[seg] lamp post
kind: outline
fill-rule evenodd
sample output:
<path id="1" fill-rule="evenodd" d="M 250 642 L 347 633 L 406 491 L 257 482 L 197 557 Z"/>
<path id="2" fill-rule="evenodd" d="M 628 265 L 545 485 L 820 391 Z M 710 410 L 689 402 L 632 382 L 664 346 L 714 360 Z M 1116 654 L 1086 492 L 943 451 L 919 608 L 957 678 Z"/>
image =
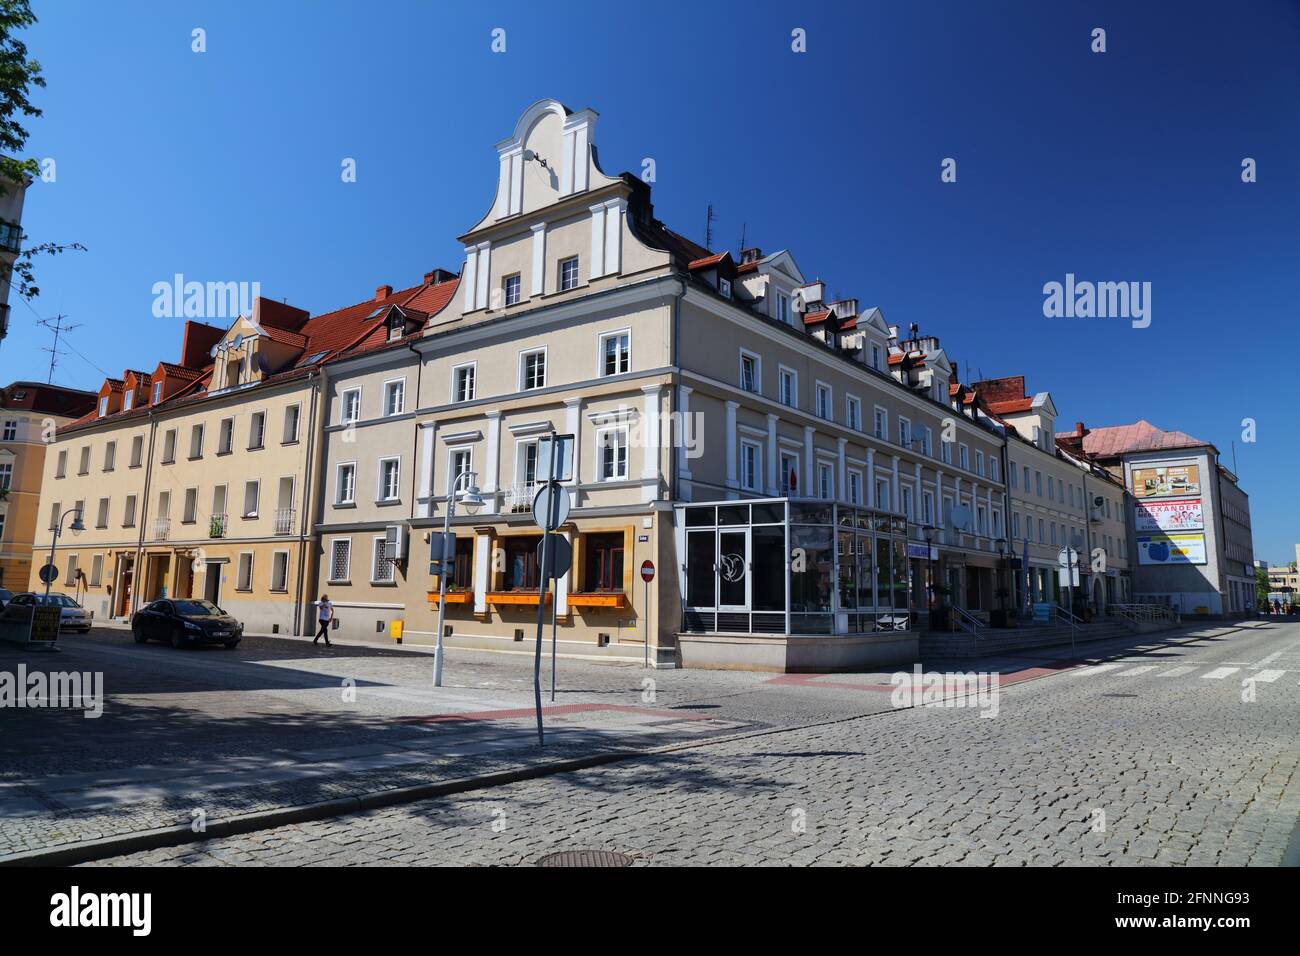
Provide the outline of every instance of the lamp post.
<path id="1" fill-rule="evenodd" d="M 999 573 L 995 582 L 995 595 L 1004 590 L 1009 568 L 1008 542 L 1006 538 L 1000 537 L 993 540 L 999 556 Z M 998 596 L 999 611 L 1005 611 L 1005 598 Z M 1004 625 L 1008 624 L 1004 617 Z"/>
<path id="2" fill-rule="evenodd" d="M 923 537 L 927 545 L 927 564 L 929 572 L 929 581 L 927 587 L 927 617 L 933 610 L 935 585 L 933 553 L 933 540 L 937 528 L 933 525 L 926 524 L 922 528 Z"/>
<path id="3" fill-rule="evenodd" d="M 69 529 L 75 533 L 79 533 L 85 529 L 81 516 L 81 510 L 74 508 L 63 513 L 59 518 L 54 527 L 48 564 L 54 566 L 57 542 L 62 533 L 63 522 L 69 514 L 75 515 Z M 48 603 L 48 598 L 53 580 L 45 580 L 44 603 Z"/>
<path id="4" fill-rule="evenodd" d="M 446 548 L 456 501 L 458 496 L 468 515 L 475 514 L 485 503 L 475 482 L 476 472 L 461 472 L 452 478 L 453 487 L 447 495 L 443 531 L 440 545 L 439 604 L 436 638 L 434 684 L 438 687 L 442 686 L 444 647 L 444 629 L 446 594 L 449 559 Z M 455 556 L 454 551 L 450 556 L 450 563 L 454 566 Z M 464 484 L 464 490 L 457 491 L 455 487 Z"/>

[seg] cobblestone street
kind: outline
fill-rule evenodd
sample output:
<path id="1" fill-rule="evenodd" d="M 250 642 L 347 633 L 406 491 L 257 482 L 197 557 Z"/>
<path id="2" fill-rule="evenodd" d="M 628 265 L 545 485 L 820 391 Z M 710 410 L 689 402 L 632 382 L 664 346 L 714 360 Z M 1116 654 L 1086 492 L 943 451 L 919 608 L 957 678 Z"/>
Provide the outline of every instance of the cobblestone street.
<path id="1" fill-rule="evenodd" d="M 1279 865 L 1300 815 L 1300 720 L 1300 626 L 1268 624 L 1106 656 L 1048 677 L 1003 686 L 995 717 L 970 707 L 890 711 L 887 699 L 870 714 L 863 694 L 834 688 L 862 676 L 799 680 L 685 673 L 665 676 L 715 687 L 718 699 L 751 686 L 751 701 L 783 702 L 773 687 L 823 701 L 820 722 L 801 728 L 769 721 L 770 732 L 628 759 L 617 764 L 368 812 L 104 860 L 106 864 L 281 865 L 528 864 L 561 850 L 610 850 L 643 864 L 1134 865 Z"/>

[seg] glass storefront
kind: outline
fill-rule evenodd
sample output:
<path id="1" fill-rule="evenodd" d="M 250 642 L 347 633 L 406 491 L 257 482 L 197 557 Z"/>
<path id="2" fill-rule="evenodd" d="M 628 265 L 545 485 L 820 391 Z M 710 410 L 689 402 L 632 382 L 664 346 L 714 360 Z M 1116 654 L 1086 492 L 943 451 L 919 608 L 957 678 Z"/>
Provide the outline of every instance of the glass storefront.
<path id="1" fill-rule="evenodd" d="M 677 511 L 684 562 L 685 601 L 684 630 L 699 633 L 766 633 L 841 634 L 910 629 L 911 623 L 912 565 L 906 552 L 906 518 L 828 502 L 769 499 L 760 501 L 679 505 Z"/>

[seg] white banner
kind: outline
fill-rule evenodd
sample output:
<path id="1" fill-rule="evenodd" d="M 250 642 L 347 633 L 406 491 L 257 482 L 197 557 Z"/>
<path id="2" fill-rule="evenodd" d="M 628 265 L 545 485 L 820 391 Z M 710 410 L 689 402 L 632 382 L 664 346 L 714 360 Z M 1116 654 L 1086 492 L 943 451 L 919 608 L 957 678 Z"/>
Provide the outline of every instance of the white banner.
<path id="1" fill-rule="evenodd" d="M 1138 501 L 1135 505 L 1135 529 L 1139 532 L 1174 532 L 1200 530 L 1204 528 L 1201 498 Z"/>
<path id="2" fill-rule="evenodd" d="M 1204 534 L 1170 534 L 1161 535 L 1137 536 L 1137 543 L 1139 564 L 1146 565 L 1179 564 L 1207 564 Z"/>

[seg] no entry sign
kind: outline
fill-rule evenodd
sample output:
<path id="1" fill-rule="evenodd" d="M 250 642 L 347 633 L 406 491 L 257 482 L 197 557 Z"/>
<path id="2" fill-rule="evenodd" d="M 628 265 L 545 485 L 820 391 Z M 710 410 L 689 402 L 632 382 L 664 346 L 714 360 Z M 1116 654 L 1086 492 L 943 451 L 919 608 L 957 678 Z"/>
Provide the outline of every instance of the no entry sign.
<path id="1" fill-rule="evenodd" d="M 640 570 L 641 576 L 646 583 L 651 582 L 655 575 L 655 568 L 654 563 L 648 559 L 642 562 Z"/>

